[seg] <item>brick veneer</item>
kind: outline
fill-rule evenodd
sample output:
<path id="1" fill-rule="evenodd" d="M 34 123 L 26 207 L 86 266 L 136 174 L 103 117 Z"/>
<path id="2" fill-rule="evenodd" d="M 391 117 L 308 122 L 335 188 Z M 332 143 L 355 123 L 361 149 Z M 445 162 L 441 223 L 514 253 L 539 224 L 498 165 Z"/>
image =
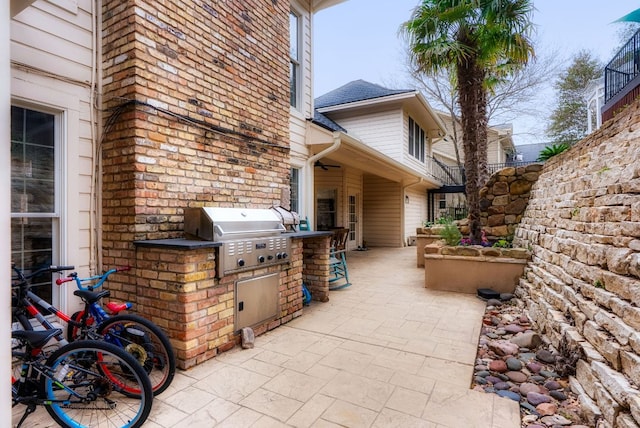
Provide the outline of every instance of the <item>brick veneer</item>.
<path id="1" fill-rule="evenodd" d="M 529 203 L 515 236 L 514 245 L 532 248 L 533 258 L 516 291 L 525 301 L 533 320 L 554 346 L 567 356 L 576 350 L 581 357 L 576 364 L 576 375 L 571 380 L 572 389 L 577 392 L 591 426 L 616 427 L 638 427 L 640 422 L 640 318 L 640 104 L 636 102 L 567 152 L 547 161 L 537 181 L 533 186 Z"/>
<path id="2" fill-rule="evenodd" d="M 189 367 L 233 345 L 237 339 L 233 333 L 233 277 L 214 279 L 215 257 L 212 251 L 203 249 L 186 251 L 163 248 L 135 248 L 134 241 L 183 237 L 183 208 L 204 205 L 231 207 L 265 208 L 274 205 L 289 206 L 289 65 L 288 38 L 289 2 L 262 0 L 192 1 L 104 0 L 102 4 L 103 36 L 103 73 L 102 98 L 105 119 L 101 150 L 102 184 L 102 266 L 135 265 L 129 275 L 119 274 L 108 282 L 113 297 L 134 302 L 136 310 L 168 330 L 177 350 L 181 367 Z M 293 250 L 300 255 L 281 274 L 281 313 L 275 324 L 288 321 L 301 309 L 302 246 L 298 243 Z"/>
<path id="3" fill-rule="evenodd" d="M 102 152 L 102 265 L 109 266 L 130 264 L 134 256 L 133 240 L 173 238 L 182 236 L 183 207 L 206 205 L 250 207 L 289 206 L 289 102 L 288 3 L 268 0 L 230 0 L 225 2 L 174 0 L 163 2 L 144 0 L 104 0 L 103 5 L 103 104 L 106 112 Z M 136 302 L 134 279 L 121 275 L 112 284 L 115 297 Z"/>
<path id="4" fill-rule="evenodd" d="M 215 277 L 215 250 L 211 248 L 188 249 L 170 248 L 163 246 L 139 246 L 136 252 L 137 310 L 151 318 L 168 333 L 175 348 L 178 367 L 186 369 L 214 357 L 219 353 L 230 349 L 240 342 L 234 323 L 235 295 L 235 281 L 276 272 L 280 272 L 279 299 L 279 311 L 276 318 L 253 327 L 255 334 L 259 335 L 301 315 L 303 307 L 302 285 L 303 257 L 303 239 L 293 239 L 289 264 L 274 266 L 226 276 L 219 279 Z"/>

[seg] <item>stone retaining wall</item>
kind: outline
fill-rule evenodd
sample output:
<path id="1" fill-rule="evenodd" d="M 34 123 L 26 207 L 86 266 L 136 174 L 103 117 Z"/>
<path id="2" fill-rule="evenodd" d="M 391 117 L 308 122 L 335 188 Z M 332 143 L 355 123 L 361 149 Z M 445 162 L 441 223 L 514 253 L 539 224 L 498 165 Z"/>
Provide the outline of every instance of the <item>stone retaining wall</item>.
<path id="1" fill-rule="evenodd" d="M 513 236 L 527 206 L 532 186 L 537 180 L 543 164 L 532 164 L 525 166 L 504 168 L 491 176 L 487 183 L 480 191 L 481 221 L 482 228 L 486 232 L 487 238 L 493 241 L 503 238 L 509 238 Z"/>
<path id="2" fill-rule="evenodd" d="M 579 395 L 582 406 L 593 427 L 640 427 L 640 327 L 640 106 L 636 103 L 568 151 L 549 160 L 532 189 L 528 206 L 515 233 L 514 245 L 532 249 L 533 257 L 515 293 L 526 302 L 531 318 L 556 349 L 566 356 L 577 355 L 576 374 L 571 379 L 571 388 Z"/>

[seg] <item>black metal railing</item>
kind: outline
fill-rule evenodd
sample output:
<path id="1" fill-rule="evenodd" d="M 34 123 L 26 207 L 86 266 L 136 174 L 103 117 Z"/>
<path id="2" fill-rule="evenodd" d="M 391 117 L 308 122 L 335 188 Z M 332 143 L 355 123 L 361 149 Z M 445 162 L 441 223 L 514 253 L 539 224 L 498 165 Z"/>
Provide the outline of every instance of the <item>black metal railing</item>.
<path id="1" fill-rule="evenodd" d="M 459 186 L 465 184 L 465 180 L 464 167 L 454 166 L 447 165 L 435 158 L 429 158 L 432 162 L 431 174 L 444 186 Z M 516 161 L 508 161 L 503 163 L 495 163 L 487 165 L 488 175 L 491 175 L 500 170 L 509 167 L 517 167 L 526 166 L 536 162 Z"/>
<path id="2" fill-rule="evenodd" d="M 432 176 L 445 186 L 459 185 L 463 185 L 465 181 L 464 167 L 452 166 L 446 164 L 436 158 L 428 157 L 429 161 L 433 164 L 430 169 Z"/>
<path id="3" fill-rule="evenodd" d="M 618 52 L 605 68 L 604 78 L 605 82 L 605 104 L 613 97 L 623 91 L 626 85 L 636 77 L 640 72 L 640 29 L 629 40 Z"/>
<path id="4" fill-rule="evenodd" d="M 529 165 L 537 162 L 523 161 L 509 161 L 502 163 L 495 163 L 487 165 L 488 173 L 490 176 L 496 172 L 508 167 L 513 167 L 515 168 Z"/>

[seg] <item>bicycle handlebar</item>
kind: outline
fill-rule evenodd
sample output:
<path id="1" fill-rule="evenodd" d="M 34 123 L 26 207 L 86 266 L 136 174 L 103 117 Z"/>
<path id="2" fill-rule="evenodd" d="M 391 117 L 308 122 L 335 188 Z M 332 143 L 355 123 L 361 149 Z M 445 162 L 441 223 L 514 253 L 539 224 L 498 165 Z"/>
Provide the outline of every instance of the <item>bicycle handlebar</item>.
<path id="1" fill-rule="evenodd" d="M 66 270 L 72 270 L 76 268 L 71 265 L 66 266 L 65 264 L 60 266 L 56 265 L 51 265 L 34 271 L 27 275 L 25 275 L 23 270 L 16 267 L 14 262 L 12 264 L 12 268 L 14 272 L 18 275 L 18 279 L 22 281 L 26 281 L 32 278 L 45 272 L 60 272 Z"/>
<path id="2" fill-rule="evenodd" d="M 86 278 L 79 278 L 77 272 L 73 272 L 68 276 L 64 278 L 59 278 L 55 281 L 57 285 L 61 285 L 66 282 L 75 281 L 78 289 L 83 290 L 93 290 L 101 286 L 107 278 L 107 277 L 116 272 L 127 271 L 131 269 L 130 265 L 114 268 L 109 270 L 100 275 L 97 275 Z M 84 286 L 81 284 L 92 281 L 96 282 L 88 286 Z"/>

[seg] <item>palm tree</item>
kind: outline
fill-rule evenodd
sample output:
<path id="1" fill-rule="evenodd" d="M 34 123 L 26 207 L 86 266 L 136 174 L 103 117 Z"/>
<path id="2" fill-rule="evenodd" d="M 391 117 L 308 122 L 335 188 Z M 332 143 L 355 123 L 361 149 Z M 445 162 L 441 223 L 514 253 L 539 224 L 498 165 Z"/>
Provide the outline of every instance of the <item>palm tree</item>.
<path id="1" fill-rule="evenodd" d="M 449 72 L 454 74 L 460 108 L 466 182 L 465 190 L 469 209 L 470 238 L 475 243 L 480 243 L 481 236 L 479 191 L 486 181 L 487 169 L 487 93 L 496 82 L 524 66 L 534 54 L 533 46 L 529 36 L 532 26 L 530 17 L 533 7 L 530 0 L 424 0 L 414 11 L 410 20 L 402 26 L 407 37 L 413 65 L 420 71 L 426 73 Z"/>

